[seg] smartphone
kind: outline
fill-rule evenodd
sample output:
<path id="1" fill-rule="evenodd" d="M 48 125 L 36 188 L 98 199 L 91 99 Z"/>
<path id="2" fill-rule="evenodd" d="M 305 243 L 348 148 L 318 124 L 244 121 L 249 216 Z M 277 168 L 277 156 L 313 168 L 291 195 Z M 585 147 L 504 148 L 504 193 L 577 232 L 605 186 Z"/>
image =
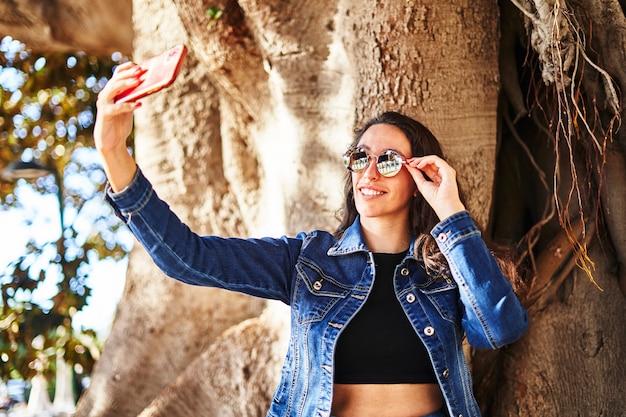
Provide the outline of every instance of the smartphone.
<path id="1" fill-rule="evenodd" d="M 117 95 L 114 100 L 116 102 L 132 102 L 161 90 L 172 84 L 178 74 L 187 51 L 186 45 L 180 44 L 171 49 L 149 59 L 139 64 L 146 72 L 143 76 L 143 80 L 140 84 Z"/>

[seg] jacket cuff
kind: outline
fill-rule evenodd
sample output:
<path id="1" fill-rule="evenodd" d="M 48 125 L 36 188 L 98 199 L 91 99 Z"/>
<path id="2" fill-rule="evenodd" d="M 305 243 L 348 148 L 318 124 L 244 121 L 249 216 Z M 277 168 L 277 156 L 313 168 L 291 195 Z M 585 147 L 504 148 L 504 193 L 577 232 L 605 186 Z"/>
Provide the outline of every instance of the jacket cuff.
<path id="1" fill-rule="evenodd" d="M 108 182 L 105 189 L 104 197 L 107 202 L 113 209 L 116 215 L 127 223 L 132 213 L 140 209 L 145 203 L 152 192 L 152 186 L 138 166 L 134 176 L 128 186 L 118 192 L 113 191 Z"/>
<path id="2" fill-rule="evenodd" d="M 431 230 L 431 234 L 436 241 L 441 251 L 443 252 L 459 240 L 472 234 L 480 234 L 480 231 L 474 222 L 469 212 L 466 210 L 454 214 L 441 221 Z"/>

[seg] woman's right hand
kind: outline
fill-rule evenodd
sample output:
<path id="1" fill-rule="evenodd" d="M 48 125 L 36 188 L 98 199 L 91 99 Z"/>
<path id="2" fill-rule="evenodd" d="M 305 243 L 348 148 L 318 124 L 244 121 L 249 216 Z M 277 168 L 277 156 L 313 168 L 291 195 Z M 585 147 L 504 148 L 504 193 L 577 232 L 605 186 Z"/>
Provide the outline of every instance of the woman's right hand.
<path id="1" fill-rule="evenodd" d="M 96 119 L 94 129 L 94 138 L 97 149 L 104 152 L 121 147 L 125 147 L 126 139 L 130 135 L 132 127 L 132 114 L 135 109 L 141 106 L 141 102 L 115 103 L 114 98 L 122 92 L 138 85 L 144 72 L 140 66 L 131 62 L 126 62 L 117 67 L 112 77 L 98 95 L 96 104 L 97 108 Z"/>
<path id="2" fill-rule="evenodd" d="M 126 141 L 132 130 L 133 116 L 133 111 L 141 106 L 141 102 L 115 103 L 114 98 L 125 90 L 136 86 L 140 83 L 145 72 L 138 64 L 128 62 L 119 65 L 111 78 L 100 92 L 96 103 L 97 109 L 94 127 L 94 136 L 95 146 L 102 158 L 104 170 L 114 191 L 119 191 L 128 185 L 134 176 L 136 170 L 136 166 L 126 147 Z"/>

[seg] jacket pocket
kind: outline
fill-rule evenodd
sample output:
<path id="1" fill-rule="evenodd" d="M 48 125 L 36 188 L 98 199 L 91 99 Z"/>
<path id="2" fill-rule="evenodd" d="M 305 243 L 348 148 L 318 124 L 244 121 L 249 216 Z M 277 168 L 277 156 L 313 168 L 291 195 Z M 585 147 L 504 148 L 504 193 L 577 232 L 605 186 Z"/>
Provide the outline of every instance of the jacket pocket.
<path id="1" fill-rule="evenodd" d="M 326 315 L 339 300 L 347 296 L 351 288 L 323 272 L 320 267 L 313 263 L 301 259 L 296 265 L 297 276 L 293 293 L 292 303 L 295 316 L 300 324 L 309 322 L 322 320 Z"/>
<path id="2" fill-rule="evenodd" d="M 435 307 L 441 317 L 446 320 L 457 324 L 461 316 L 459 311 L 460 305 L 460 301 L 457 287 L 453 285 L 438 286 L 440 287 L 422 289 L 422 291 L 428 298 Z"/>

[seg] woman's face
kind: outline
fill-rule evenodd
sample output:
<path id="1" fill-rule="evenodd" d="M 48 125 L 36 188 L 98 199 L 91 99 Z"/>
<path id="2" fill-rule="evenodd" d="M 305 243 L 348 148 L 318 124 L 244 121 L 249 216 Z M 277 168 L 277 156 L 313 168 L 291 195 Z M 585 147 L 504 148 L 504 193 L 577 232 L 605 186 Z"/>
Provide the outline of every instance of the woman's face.
<path id="1" fill-rule="evenodd" d="M 362 219 L 369 218 L 383 219 L 388 218 L 393 221 L 408 221 L 409 208 L 416 186 L 412 177 L 404 166 L 397 175 L 390 177 L 382 176 L 377 170 L 374 158 L 370 158 L 370 163 L 362 172 L 352 173 L 352 183 L 356 208 Z M 375 124 L 364 132 L 357 145 L 366 150 L 368 155 L 378 156 L 386 150 L 392 149 L 399 153 L 406 158 L 411 158 L 411 148 L 409 140 L 401 130 L 393 125 L 383 124 Z"/>

